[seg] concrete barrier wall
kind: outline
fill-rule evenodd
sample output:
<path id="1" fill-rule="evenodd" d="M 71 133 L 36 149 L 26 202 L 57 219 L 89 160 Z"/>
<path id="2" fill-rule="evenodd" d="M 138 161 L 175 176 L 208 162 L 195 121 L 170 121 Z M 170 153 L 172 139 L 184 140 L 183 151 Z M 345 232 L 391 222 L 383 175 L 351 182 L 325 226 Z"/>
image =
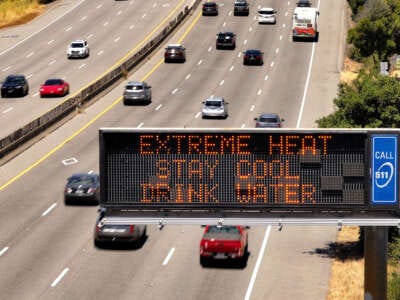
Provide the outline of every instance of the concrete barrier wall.
<path id="1" fill-rule="evenodd" d="M 75 96 L 69 97 L 62 103 L 5 137 L 0 140 L 0 158 L 4 157 L 8 153 L 17 148 L 42 132 L 46 129 L 74 111 L 78 108 L 96 97 L 100 93 L 116 84 L 122 78 L 133 68 L 141 62 L 146 56 L 157 48 L 189 14 L 197 8 L 201 0 L 194 0 L 190 6 L 185 6 L 183 10 L 172 20 L 165 26 L 163 30 L 147 43 L 139 50 L 131 56 L 126 59 L 118 66 L 82 90 Z"/>

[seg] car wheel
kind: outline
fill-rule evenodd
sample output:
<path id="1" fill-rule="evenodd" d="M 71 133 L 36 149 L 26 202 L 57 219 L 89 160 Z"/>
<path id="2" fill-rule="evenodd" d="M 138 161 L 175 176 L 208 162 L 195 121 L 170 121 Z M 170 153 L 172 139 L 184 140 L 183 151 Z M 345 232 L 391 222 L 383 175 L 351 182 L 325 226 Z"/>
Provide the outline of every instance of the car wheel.
<path id="1" fill-rule="evenodd" d="M 204 267 L 210 266 L 209 265 L 210 261 L 208 260 L 210 259 L 202 256 L 200 256 L 200 265 Z"/>
<path id="2" fill-rule="evenodd" d="M 104 243 L 103 242 L 96 239 L 94 239 L 94 246 L 97 248 L 102 248 L 104 247 Z"/>

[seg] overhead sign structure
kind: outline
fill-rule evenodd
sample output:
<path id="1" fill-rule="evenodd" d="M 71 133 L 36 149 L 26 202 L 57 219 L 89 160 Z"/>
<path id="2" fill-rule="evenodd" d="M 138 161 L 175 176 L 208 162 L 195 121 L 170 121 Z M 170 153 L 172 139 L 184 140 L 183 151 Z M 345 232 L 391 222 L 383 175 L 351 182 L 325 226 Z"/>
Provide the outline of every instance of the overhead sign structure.
<path id="1" fill-rule="evenodd" d="M 101 205 L 105 207 L 159 210 L 182 210 L 241 211 L 281 209 L 294 211 L 309 210 L 355 210 L 359 211 L 398 210 L 397 134 L 373 135 L 368 130 L 334 130 L 196 129 L 120 129 L 100 129 L 100 155 Z"/>

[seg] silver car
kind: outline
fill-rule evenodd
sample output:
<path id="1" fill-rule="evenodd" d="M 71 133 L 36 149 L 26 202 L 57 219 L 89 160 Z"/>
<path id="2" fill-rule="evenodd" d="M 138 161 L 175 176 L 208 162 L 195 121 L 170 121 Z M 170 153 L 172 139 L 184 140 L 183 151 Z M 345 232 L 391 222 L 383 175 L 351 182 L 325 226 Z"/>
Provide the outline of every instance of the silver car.
<path id="1" fill-rule="evenodd" d="M 228 103 L 224 99 L 220 97 L 215 97 L 217 98 L 209 98 L 202 102 L 203 103 L 202 114 L 202 118 L 208 118 L 206 117 L 217 118 L 227 118 L 228 116 L 228 106 L 227 108 Z"/>
<path id="2" fill-rule="evenodd" d="M 145 82 L 131 81 L 125 86 L 125 89 L 123 95 L 123 101 L 125 105 L 133 103 L 150 103 L 151 101 L 151 86 L 149 85 Z"/>
<path id="3" fill-rule="evenodd" d="M 278 128 L 282 127 L 282 122 L 285 120 L 282 118 L 280 118 L 278 114 L 274 113 L 262 113 L 258 118 L 254 118 L 254 119 L 256 122 L 255 128 Z"/>
<path id="4" fill-rule="evenodd" d="M 138 246 L 145 241 L 147 229 L 146 225 L 133 224 L 123 216 L 116 215 L 115 213 L 109 215 L 104 208 L 100 209 L 100 213 L 97 219 L 95 227 L 94 238 L 94 243 L 96 247 L 102 247 L 113 244 L 120 243 L 127 245 Z"/>

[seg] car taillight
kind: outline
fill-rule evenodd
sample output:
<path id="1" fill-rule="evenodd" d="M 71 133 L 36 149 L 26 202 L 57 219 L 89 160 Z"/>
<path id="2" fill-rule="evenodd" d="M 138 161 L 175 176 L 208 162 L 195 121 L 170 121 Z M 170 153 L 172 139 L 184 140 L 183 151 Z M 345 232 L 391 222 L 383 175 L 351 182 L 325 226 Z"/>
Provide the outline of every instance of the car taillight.
<path id="1" fill-rule="evenodd" d="M 95 191 L 94 188 L 89 188 L 87 191 L 87 193 L 93 193 Z"/>
<path id="2" fill-rule="evenodd" d="M 256 126 L 260 126 L 260 123 L 258 122 L 256 122 Z"/>
<path id="3" fill-rule="evenodd" d="M 133 233 L 134 231 L 134 225 L 130 225 L 129 230 L 130 233 Z"/>
<path id="4" fill-rule="evenodd" d="M 99 232 L 101 228 L 101 226 L 102 225 L 98 224 L 96 226 L 96 232 Z"/>

